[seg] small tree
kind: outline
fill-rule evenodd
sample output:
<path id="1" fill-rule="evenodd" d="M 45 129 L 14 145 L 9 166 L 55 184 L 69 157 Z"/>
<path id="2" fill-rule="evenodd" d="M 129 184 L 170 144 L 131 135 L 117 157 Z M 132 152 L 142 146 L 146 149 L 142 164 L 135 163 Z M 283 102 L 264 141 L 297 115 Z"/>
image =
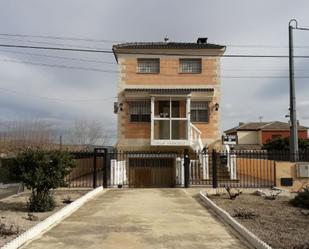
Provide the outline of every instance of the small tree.
<path id="1" fill-rule="evenodd" d="M 30 212 L 43 212 L 52 210 L 55 206 L 55 202 L 51 190 L 61 186 L 66 186 L 65 176 L 69 174 L 75 165 L 75 161 L 69 153 L 65 151 L 46 151 L 39 149 L 31 149 L 29 148 L 18 154 L 16 159 L 15 174 L 17 179 L 25 184 L 25 186 L 31 190 L 31 195 L 28 204 L 28 208 Z"/>
<path id="2" fill-rule="evenodd" d="M 283 138 L 279 137 L 277 138 L 270 139 L 263 145 L 263 149 L 270 151 L 288 151 L 289 149 L 289 138 Z M 305 150 L 309 150 L 309 140 L 299 139 L 299 150 L 301 151 Z"/>
<path id="3" fill-rule="evenodd" d="M 305 187 L 304 186 L 303 191 L 298 192 L 294 199 L 290 200 L 290 203 L 294 206 L 302 208 L 309 209 L 309 185 Z"/>

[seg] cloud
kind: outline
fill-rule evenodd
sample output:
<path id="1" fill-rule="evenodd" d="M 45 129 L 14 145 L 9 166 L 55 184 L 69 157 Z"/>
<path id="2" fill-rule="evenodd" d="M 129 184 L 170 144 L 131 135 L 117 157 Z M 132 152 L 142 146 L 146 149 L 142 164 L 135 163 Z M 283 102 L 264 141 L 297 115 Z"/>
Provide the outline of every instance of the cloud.
<path id="1" fill-rule="evenodd" d="M 256 1 L 236 0 L 232 2 L 227 0 L 211 1 L 200 0 L 195 2 L 174 0 L 144 1 L 133 0 L 129 1 L 111 0 L 102 1 L 96 0 L 83 1 L 79 0 L 54 1 L 38 0 L 19 1 L 15 0 L 2 0 L 0 4 L 0 33 L 66 36 L 105 39 L 117 41 L 161 41 L 166 34 L 173 41 L 195 41 L 198 36 L 208 36 L 209 42 L 228 44 L 227 53 L 245 54 L 250 53 L 287 54 L 287 48 L 241 48 L 228 46 L 235 44 L 249 44 L 287 46 L 287 23 L 290 18 L 296 17 L 303 26 L 309 25 L 309 18 L 307 14 L 309 2 L 304 0 L 299 1 L 297 5 L 287 0 L 275 0 L 270 2 L 266 0 Z M 113 113 L 113 98 L 117 95 L 118 74 L 44 67 L 23 64 L 4 62 L 1 59 L 6 59 L 73 66 L 99 68 L 105 70 L 117 70 L 117 66 L 83 61 L 72 61 L 5 52 L 0 50 L 0 88 L 5 88 L 20 92 L 20 95 L 0 90 L 0 108 L 2 120 L 33 118 L 51 119 L 65 126 L 76 119 L 97 119 L 114 137 L 116 133 L 116 117 Z M 221 129 L 231 128 L 240 121 L 256 121 L 260 115 L 265 120 L 283 120 L 288 110 L 288 79 L 252 79 L 222 78 Z M 274 59 L 242 59 L 223 58 L 222 63 L 222 76 L 240 76 L 287 75 L 288 60 Z M 299 114 L 302 123 L 309 125 L 307 110 L 308 89 L 307 79 L 297 80 L 297 95 Z M 114 62 L 113 55 L 47 51 L 26 51 L 49 55 Z M 113 42 L 97 43 L 61 40 L 47 41 L 68 46 L 88 46 L 98 48 L 110 49 Z M 308 44 L 308 35 L 295 33 L 295 45 Z M 306 59 L 296 61 L 296 69 L 307 70 L 309 65 Z M 21 43 L 17 41 L 2 40 L 0 35 L 0 43 Z M 59 98 L 64 101 L 55 101 L 47 98 Z M 308 50 L 296 50 L 297 53 L 304 53 Z M 91 99 L 96 101 L 71 101 Z M 27 95 L 43 96 L 43 98 L 32 97 Z M 34 39 L 37 41 L 48 42 L 43 39 Z M 14 49 L 15 52 L 26 50 Z"/>

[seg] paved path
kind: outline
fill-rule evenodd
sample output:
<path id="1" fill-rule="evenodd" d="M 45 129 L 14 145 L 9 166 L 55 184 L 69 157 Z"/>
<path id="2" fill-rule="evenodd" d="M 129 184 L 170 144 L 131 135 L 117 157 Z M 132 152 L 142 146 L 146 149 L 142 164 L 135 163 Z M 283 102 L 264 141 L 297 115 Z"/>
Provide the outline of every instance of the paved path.
<path id="1" fill-rule="evenodd" d="M 206 208 L 205 208 L 182 189 L 117 189 L 113 190 L 109 190 L 90 201 L 69 217 L 39 238 L 23 248 L 32 249 L 37 249 L 41 248 L 48 249 L 71 249 L 80 248 L 95 249 L 99 248 L 110 249 L 160 249 L 171 248 L 176 249 L 229 248 L 233 248 L 237 249 L 246 248 L 242 242 L 235 237 L 231 233 L 222 223 L 212 216 Z"/>

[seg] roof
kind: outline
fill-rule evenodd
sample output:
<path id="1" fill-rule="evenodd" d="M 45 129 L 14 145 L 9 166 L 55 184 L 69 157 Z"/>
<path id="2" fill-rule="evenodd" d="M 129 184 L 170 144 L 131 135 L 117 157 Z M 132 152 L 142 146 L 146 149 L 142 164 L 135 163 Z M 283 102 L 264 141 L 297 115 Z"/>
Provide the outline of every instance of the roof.
<path id="1" fill-rule="evenodd" d="M 226 134 L 229 134 L 238 131 L 246 131 L 271 130 L 289 130 L 290 128 L 290 124 L 285 122 L 277 121 L 274 121 L 270 122 L 252 122 L 244 123 L 225 131 Z M 298 125 L 298 129 L 301 130 L 308 130 L 309 128 L 304 126 Z"/>
<path id="2" fill-rule="evenodd" d="M 154 94 L 188 94 L 192 92 L 212 92 L 215 90 L 212 88 L 127 88 L 123 90 L 126 92 L 148 92 Z"/>
<path id="3" fill-rule="evenodd" d="M 113 49 L 123 49 L 121 48 L 128 49 L 222 49 L 226 47 L 222 45 L 220 45 L 208 43 L 178 42 L 131 42 L 129 43 L 124 43 L 113 45 Z"/>

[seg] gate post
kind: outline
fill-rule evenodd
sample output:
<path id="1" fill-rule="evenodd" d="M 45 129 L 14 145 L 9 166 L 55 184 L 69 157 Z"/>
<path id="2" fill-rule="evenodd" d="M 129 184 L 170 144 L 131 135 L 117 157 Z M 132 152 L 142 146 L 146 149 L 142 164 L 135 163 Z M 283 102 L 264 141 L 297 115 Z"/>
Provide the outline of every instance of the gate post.
<path id="1" fill-rule="evenodd" d="M 215 150 L 213 148 L 212 155 L 212 176 L 213 188 L 217 188 L 217 184 L 218 186 L 217 181 L 217 154 Z"/>
<path id="2" fill-rule="evenodd" d="M 93 157 L 93 188 L 96 188 L 97 186 L 97 150 L 95 147 Z"/>
<path id="3" fill-rule="evenodd" d="M 190 162 L 189 151 L 190 150 L 186 149 L 184 151 L 184 177 L 185 175 L 184 180 L 184 187 L 187 188 L 189 187 L 190 175 L 190 171 L 189 166 L 190 168 Z"/>
<path id="4" fill-rule="evenodd" d="M 108 177 L 110 176 L 110 160 L 109 156 L 108 149 L 104 148 L 106 149 L 103 149 L 104 153 L 104 157 L 103 174 L 103 188 L 107 188 L 108 186 L 108 179 L 109 181 Z"/>

